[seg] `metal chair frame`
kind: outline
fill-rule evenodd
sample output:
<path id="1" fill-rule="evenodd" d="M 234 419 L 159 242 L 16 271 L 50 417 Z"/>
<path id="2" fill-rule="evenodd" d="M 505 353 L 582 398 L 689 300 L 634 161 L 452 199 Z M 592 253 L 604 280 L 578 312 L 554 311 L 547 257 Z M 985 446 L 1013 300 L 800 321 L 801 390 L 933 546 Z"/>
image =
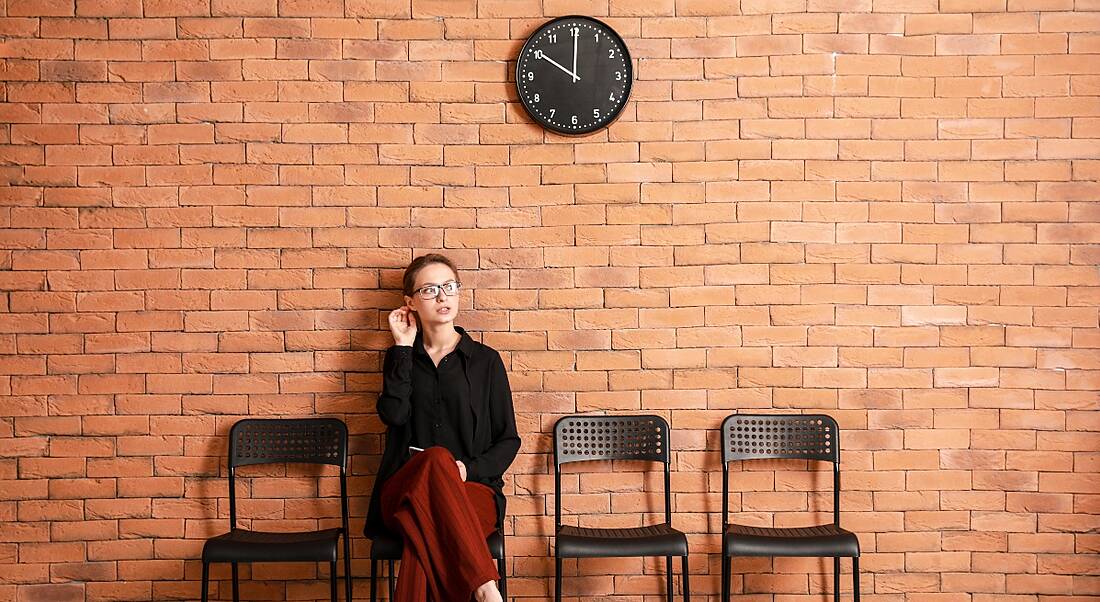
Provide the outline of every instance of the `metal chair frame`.
<path id="1" fill-rule="evenodd" d="M 230 517 L 230 532 L 237 531 L 236 468 L 250 465 L 300 463 L 338 466 L 339 470 L 345 574 L 345 593 L 347 602 L 352 600 L 352 579 L 346 466 L 348 433 L 345 422 L 334 418 L 310 418 L 306 419 L 242 419 L 234 424 L 229 434 L 228 470 Z M 239 602 L 239 581 L 238 562 L 251 562 L 247 557 L 232 563 L 232 590 L 234 602 Z M 207 602 L 209 582 L 209 563 L 203 554 L 201 600 Z M 332 602 L 337 602 L 337 561 L 333 559 L 330 563 L 330 593 Z M 321 448 L 311 445 L 321 443 Z"/>
<path id="2" fill-rule="evenodd" d="M 735 461 L 747 461 L 767 459 L 794 459 L 831 462 L 833 469 L 833 525 L 840 527 L 840 495 L 841 487 L 839 426 L 833 417 L 822 414 L 805 415 L 779 414 L 733 414 L 724 419 L 721 430 L 722 440 L 723 485 L 722 508 L 723 541 L 722 550 L 722 601 L 727 602 L 731 597 L 732 556 L 727 553 L 726 541 L 729 527 L 729 463 Z M 855 602 L 859 601 L 859 559 L 858 551 L 853 560 L 853 594 Z M 840 600 L 840 556 L 834 556 L 834 601 Z"/>
<path id="3" fill-rule="evenodd" d="M 665 419 L 656 415 L 593 416 L 585 415 L 572 415 L 560 418 L 555 424 L 554 433 L 555 507 L 555 540 L 562 527 L 561 514 L 561 466 L 568 463 L 586 461 L 638 460 L 661 462 L 664 474 L 664 509 L 665 523 L 672 526 L 669 437 L 670 427 Z M 563 557 L 555 544 L 555 601 L 560 602 L 562 595 Z M 690 600 L 688 555 L 684 554 L 682 558 L 682 591 L 685 602 Z M 673 600 L 673 556 L 666 557 L 666 594 L 669 601 Z"/>

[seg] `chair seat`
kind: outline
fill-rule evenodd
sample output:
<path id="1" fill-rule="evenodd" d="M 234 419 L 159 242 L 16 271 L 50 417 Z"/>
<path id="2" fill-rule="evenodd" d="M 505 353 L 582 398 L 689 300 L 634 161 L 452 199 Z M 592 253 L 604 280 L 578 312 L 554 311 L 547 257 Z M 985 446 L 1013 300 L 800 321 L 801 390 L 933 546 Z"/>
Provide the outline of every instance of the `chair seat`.
<path id="1" fill-rule="evenodd" d="M 304 532 L 267 532 L 236 529 L 209 539 L 205 542 L 202 556 L 203 562 L 257 562 L 298 561 L 336 562 L 338 552 L 338 541 L 343 529 L 334 528 L 324 530 Z"/>
<path id="2" fill-rule="evenodd" d="M 724 535 L 724 549 L 728 556 L 829 557 L 858 557 L 860 553 L 858 539 L 854 534 L 833 524 L 806 527 L 786 528 L 754 527 L 730 524 Z"/>
<path id="3" fill-rule="evenodd" d="M 603 557 L 678 556 L 686 556 L 688 552 L 687 540 L 685 534 L 666 523 L 633 528 L 588 528 L 563 525 L 559 528 L 556 539 L 556 556 L 564 558 Z"/>
<path id="4" fill-rule="evenodd" d="M 403 542 L 400 537 L 387 533 L 383 533 L 372 538 L 371 555 L 372 560 L 400 560 L 403 552 Z M 488 536 L 486 541 L 490 552 L 494 559 L 501 559 L 504 555 L 504 538 L 498 529 Z"/>

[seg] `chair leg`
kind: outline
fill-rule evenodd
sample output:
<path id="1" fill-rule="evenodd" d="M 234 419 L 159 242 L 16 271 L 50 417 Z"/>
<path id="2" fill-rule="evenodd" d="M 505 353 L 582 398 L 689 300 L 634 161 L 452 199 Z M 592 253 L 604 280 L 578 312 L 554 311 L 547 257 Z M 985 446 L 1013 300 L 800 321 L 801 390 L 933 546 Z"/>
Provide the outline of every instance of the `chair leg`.
<path id="1" fill-rule="evenodd" d="M 232 564 L 232 586 L 233 602 L 240 602 L 239 597 L 239 580 L 238 563 L 234 562 Z"/>
<path id="2" fill-rule="evenodd" d="M 682 558 L 682 586 L 684 602 L 690 602 L 690 592 L 689 569 L 689 557 L 685 554 Z"/>
<path id="3" fill-rule="evenodd" d="M 833 595 L 834 602 L 840 602 L 841 577 L 840 576 L 840 557 L 833 557 L 834 573 L 834 597 Z"/>
<path id="4" fill-rule="evenodd" d="M 370 602 L 377 602 L 377 579 L 376 581 L 378 566 L 378 561 L 372 558 L 371 560 L 370 577 Z"/>
<path id="5" fill-rule="evenodd" d="M 561 557 L 555 557 L 555 602 L 561 602 L 562 596 L 562 580 L 563 562 Z"/>
<path id="6" fill-rule="evenodd" d="M 502 553 L 501 558 L 498 561 L 498 571 L 500 578 L 499 583 L 499 587 L 503 601 L 508 602 L 507 587 L 506 558 L 508 554 Z M 503 553 L 503 543 L 502 545 L 502 551 Z"/>
<path id="7" fill-rule="evenodd" d="M 726 554 L 726 550 L 722 550 L 722 598 L 718 598 L 718 602 L 729 602 L 729 558 Z M 724 543 L 722 547 L 726 547 Z"/>
<path id="8" fill-rule="evenodd" d="M 730 591 L 733 587 L 734 559 L 727 556 L 725 550 L 722 553 L 722 602 L 729 602 Z"/>
<path id="9" fill-rule="evenodd" d="M 853 557 L 853 598 L 854 602 L 859 602 L 860 598 L 860 588 L 859 565 L 859 557 Z"/>
<path id="10" fill-rule="evenodd" d="M 345 533 L 345 552 L 344 556 L 345 576 L 346 602 L 353 602 L 353 583 L 350 548 L 350 543 Z"/>
<path id="11" fill-rule="evenodd" d="M 664 599 L 672 602 L 672 556 L 664 556 Z"/>
<path id="12" fill-rule="evenodd" d="M 391 559 L 392 560 L 388 560 L 388 588 L 389 596 L 388 600 L 392 602 L 395 596 L 395 561 Z"/>
<path id="13" fill-rule="evenodd" d="M 336 561 L 330 561 L 330 596 L 331 602 L 338 602 L 338 584 L 337 569 L 338 565 Z"/>
<path id="14" fill-rule="evenodd" d="M 209 565 L 205 560 L 202 564 L 201 600 L 201 602 L 208 602 L 209 573 Z"/>

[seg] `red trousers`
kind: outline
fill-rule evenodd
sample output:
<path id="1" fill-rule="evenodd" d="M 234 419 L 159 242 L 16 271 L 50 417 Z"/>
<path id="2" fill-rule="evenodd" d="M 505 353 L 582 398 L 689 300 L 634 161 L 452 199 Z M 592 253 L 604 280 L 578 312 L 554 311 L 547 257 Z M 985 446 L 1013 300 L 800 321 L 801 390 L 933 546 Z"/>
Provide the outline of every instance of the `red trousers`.
<path id="1" fill-rule="evenodd" d="M 485 539 L 495 530 L 497 514 L 493 490 L 483 484 L 463 482 L 451 452 L 442 447 L 432 447 L 414 455 L 401 469 L 387 480 L 382 489 L 381 506 L 383 522 L 390 530 L 403 536 L 404 548 L 395 595 L 395 602 L 423 602 L 429 599 L 439 602 L 466 602 L 481 584 L 500 579 Z"/>

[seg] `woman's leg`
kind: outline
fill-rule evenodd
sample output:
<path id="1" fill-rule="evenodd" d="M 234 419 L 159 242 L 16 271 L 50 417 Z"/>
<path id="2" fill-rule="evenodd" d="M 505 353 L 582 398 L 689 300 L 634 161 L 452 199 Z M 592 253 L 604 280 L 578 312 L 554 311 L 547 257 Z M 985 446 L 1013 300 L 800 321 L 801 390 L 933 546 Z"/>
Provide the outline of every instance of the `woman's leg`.
<path id="1" fill-rule="evenodd" d="M 468 498 L 478 518 L 483 535 L 483 541 L 496 530 L 497 512 L 495 494 L 492 489 L 479 483 L 465 482 L 465 486 Z M 496 581 L 487 581 L 475 590 L 475 600 L 498 601 L 503 599 Z M 498 569 L 498 581 L 503 577 Z"/>
<path id="2" fill-rule="evenodd" d="M 468 498 L 477 517 L 484 539 L 496 530 L 497 512 L 494 490 L 480 483 L 466 482 L 464 484 Z"/>
<path id="3" fill-rule="evenodd" d="M 422 602 L 429 593 L 434 601 L 468 600 L 478 586 L 500 578 L 486 546 L 486 533 L 480 493 L 473 495 L 478 504 L 472 502 L 468 493 L 472 485 L 462 482 L 453 456 L 444 448 L 434 447 L 416 454 L 394 475 L 385 483 L 382 493 L 382 513 L 386 526 L 404 537 L 404 550 L 395 601 L 400 602 Z M 495 505 L 491 522 L 495 523 Z"/>

